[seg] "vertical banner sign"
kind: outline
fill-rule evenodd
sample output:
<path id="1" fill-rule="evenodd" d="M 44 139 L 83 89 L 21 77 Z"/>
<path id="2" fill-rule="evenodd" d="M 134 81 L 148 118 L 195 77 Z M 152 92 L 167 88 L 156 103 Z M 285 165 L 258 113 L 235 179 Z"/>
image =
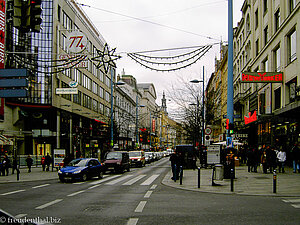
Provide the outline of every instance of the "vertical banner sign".
<path id="1" fill-rule="evenodd" d="M 150 131 L 154 133 L 156 128 L 155 125 L 155 119 L 152 119 L 152 131 Z"/>
<path id="2" fill-rule="evenodd" d="M 5 0 L 0 0 L 0 69 L 4 69 L 5 51 L 5 33 L 6 15 L 6 7 Z M 4 120 L 4 98 L 0 98 L 0 120 Z"/>

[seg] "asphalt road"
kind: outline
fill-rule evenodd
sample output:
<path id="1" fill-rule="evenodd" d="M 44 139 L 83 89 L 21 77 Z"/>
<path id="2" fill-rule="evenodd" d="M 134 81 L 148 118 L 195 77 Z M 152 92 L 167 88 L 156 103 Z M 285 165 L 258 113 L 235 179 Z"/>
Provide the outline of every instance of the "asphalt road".
<path id="1" fill-rule="evenodd" d="M 166 158 L 145 167 L 133 169 L 129 172 L 117 175 L 113 174 L 106 175 L 104 179 L 73 183 L 61 183 L 57 180 L 3 184 L 0 184 L 0 208 L 19 218 L 25 218 L 45 220 L 54 224 L 64 224 L 68 225 L 79 224 L 110 224 L 114 225 L 157 224 L 185 224 L 189 225 L 198 224 L 240 224 L 244 225 L 251 224 L 300 224 L 300 209 L 294 208 L 290 202 L 285 202 L 283 198 L 274 197 L 252 196 L 222 195 L 180 190 L 162 185 L 161 181 L 170 169 L 169 160 Z"/>

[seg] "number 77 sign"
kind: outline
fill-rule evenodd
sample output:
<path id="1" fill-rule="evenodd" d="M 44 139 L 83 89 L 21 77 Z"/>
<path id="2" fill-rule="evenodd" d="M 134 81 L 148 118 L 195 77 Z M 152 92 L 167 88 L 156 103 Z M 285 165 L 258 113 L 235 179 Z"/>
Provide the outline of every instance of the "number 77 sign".
<path id="1" fill-rule="evenodd" d="M 85 35 L 81 32 L 79 31 L 72 31 L 67 37 L 66 43 L 66 47 L 70 53 L 79 53 L 83 51 L 86 48 L 87 44 L 87 39 Z"/>

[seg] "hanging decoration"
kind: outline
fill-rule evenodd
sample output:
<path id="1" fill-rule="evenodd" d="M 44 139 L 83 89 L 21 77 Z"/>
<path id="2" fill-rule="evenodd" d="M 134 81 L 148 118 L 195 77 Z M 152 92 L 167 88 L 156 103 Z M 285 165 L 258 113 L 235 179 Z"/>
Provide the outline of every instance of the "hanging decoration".
<path id="1" fill-rule="evenodd" d="M 106 42 L 102 51 L 98 49 L 96 51 L 98 55 L 90 59 L 98 62 L 97 67 L 98 68 L 99 68 L 103 67 L 104 71 L 107 74 L 109 72 L 109 68 L 112 67 L 116 67 L 114 61 L 121 58 L 121 56 L 117 55 L 115 55 L 116 48 L 109 50 L 108 44 Z"/>
<path id="2" fill-rule="evenodd" d="M 156 71 L 161 72 L 169 72 L 182 69 L 190 66 L 195 63 L 205 55 L 212 47 L 212 45 L 207 45 L 203 46 L 199 46 L 184 48 L 180 48 L 166 49 L 149 51 L 132 53 L 127 53 L 128 56 L 139 64 L 146 68 Z M 178 50 L 185 50 L 188 49 L 196 49 L 191 51 L 184 53 L 168 56 L 158 56 L 150 55 L 158 52 L 164 52 L 169 51 L 167 52 Z"/>

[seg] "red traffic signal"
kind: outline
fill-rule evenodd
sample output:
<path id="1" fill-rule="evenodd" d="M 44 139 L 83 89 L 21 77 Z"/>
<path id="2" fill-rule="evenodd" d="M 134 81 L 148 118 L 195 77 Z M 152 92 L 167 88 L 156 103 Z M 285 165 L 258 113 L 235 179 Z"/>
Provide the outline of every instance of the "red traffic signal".
<path id="1" fill-rule="evenodd" d="M 226 119 L 226 123 L 225 127 L 228 131 L 229 127 L 229 119 Z"/>

